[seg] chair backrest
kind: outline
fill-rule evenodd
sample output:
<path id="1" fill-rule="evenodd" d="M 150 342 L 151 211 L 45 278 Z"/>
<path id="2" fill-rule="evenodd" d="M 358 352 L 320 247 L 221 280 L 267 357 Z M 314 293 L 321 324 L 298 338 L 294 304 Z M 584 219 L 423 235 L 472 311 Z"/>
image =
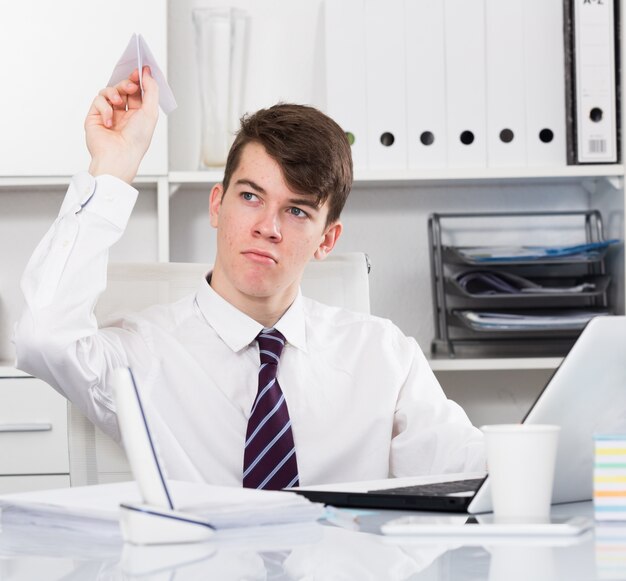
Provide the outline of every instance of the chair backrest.
<path id="1" fill-rule="evenodd" d="M 98 302 L 95 312 L 100 325 L 104 325 L 109 320 L 120 313 L 137 311 L 152 305 L 173 302 L 196 291 L 201 279 L 210 269 L 210 265 L 191 263 L 109 263 L 107 287 Z M 131 473 L 122 448 L 97 428 L 72 404 L 68 402 L 70 466 L 71 486 L 111 482 L 132 479 Z M 302 291 L 304 295 L 324 303 L 366 313 L 370 312 L 368 272 L 370 267 L 367 256 L 363 253 L 334 253 L 322 261 L 311 261 L 305 270 L 302 282 Z"/>
<path id="2" fill-rule="evenodd" d="M 209 264 L 191 263 L 110 263 L 108 269 L 108 279 L 106 291 L 101 295 L 95 310 L 98 321 L 102 324 L 112 316 L 121 312 L 133 312 L 152 305 L 173 302 L 196 291 L 201 279 L 211 268 Z M 366 254 L 354 252 L 331 255 L 323 261 L 311 261 L 305 270 L 302 281 L 302 291 L 304 295 L 330 305 L 344 307 L 354 311 L 370 313 L 368 270 L 369 264 Z"/>

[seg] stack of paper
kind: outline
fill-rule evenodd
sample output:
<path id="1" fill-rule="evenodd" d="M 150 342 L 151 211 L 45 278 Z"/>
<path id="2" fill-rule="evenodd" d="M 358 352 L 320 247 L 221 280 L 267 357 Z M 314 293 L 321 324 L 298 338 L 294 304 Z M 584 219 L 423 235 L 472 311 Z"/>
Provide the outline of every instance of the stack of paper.
<path id="1" fill-rule="evenodd" d="M 593 317 L 611 314 L 606 311 L 573 310 L 554 311 L 548 314 L 522 314 L 502 312 L 494 312 L 463 310 L 457 312 L 471 327 L 477 330 L 509 331 L 514 330 L 573 330 L 582 329 Z"/>
<path id="2" fill-rule="evenodd" d="M 119 537 L 118 517 L 120 503 L 141 503 L 141 497 L 136 482 L 119 483 L 23 493 L 0 496 L 0 509 L 2 513 L 2 522 L 27 522 L 33 525 L 93 533 L 108 537 Z M 176 510 L 188 512 L 205 519 L 220 531 L 280 524 L 313 522 L 324 516 L 324 507 L 294 493 L 278 491 L 266 491 L 175 481 L 169 481 L 170 488 Z"/>

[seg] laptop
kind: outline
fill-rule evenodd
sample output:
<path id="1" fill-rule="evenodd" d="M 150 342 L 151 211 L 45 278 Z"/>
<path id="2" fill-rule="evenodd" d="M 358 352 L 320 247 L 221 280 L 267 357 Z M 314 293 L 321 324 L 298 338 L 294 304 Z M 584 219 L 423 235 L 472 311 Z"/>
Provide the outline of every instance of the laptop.
<path id="1" fill-rule="evenodd" d="M 592 479 L 594 450 L 593 437 L 595 433 L 626 433 L 626 316 L 601 316 L 591 320 L 538 397 L 522 422 L 530 424 L 555 424 L 561 426 L 552 500 L 553 504 L 588 500 L 592 498 Z M 290 489 L 314 501 L 345 507 L 480 513 L 492 511 L 489 477 L 479 474 L 470 477 L 450 476 L 443 481 L 438 477 L 421 477 L 303 487 Z"/>

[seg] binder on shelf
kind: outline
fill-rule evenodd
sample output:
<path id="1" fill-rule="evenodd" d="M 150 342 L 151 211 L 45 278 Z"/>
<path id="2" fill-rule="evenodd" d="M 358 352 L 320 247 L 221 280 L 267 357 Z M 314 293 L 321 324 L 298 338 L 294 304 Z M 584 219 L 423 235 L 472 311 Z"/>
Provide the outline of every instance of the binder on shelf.
<path id="1" fill-rule="evenodd" d="M 523 15 L 524 43 L 524 67 L 526 110 L 527 157 L 529 166 L 566 166 L 566 130 L 563 15 L 563 0 L 524 0 Z"/>
<path id="2" fill-rule="evenodd" d="M 485 9 L 485 42 L 486 80 L 487 166 L 492 167 L 518 167 L 526 165 L 526 129 L 524 83 L 523 18 L 523 10 L 524 0 L 486 0 Z"/>
<path id="3" fill-rule="evenodd" d="M 443 3 L 426 0 L 405 0 L 406 64 L 407 104 L 407 138 L 408 164 L 409 168 L 446 168 L 446 102 L 444 24 Z"/>
<path id="4" fill-rule="evenodd" d="M 405 57 L 404 10 L 404 0 L 367 0 L 365 4 L 366 76 L 367 89 L 368 163 L 370 169 L 405 169 L 407 165 L 406 94 Z"/>
<path id="5" fill-rule="evenodd" d="M 339 2 L 330 0 L 324 3 L 325 22 L 326 98 L 326 112 L 344 129 L 351 143 L 354 169 L 364 169 L 368 168 L 367 151 L 367 115 L 365 45 L 365 0 L 343 0 Z"/>
<path id="6" fill-rule="evenodd" d="M 444 0 L 445 34 L 447 139 L 447 159 L 449 167 L 486 167 L 486 160 L 485 40 L 484 13 L 485 9 L 484 0 Z"/>
<path id="7" fill-rule="evenodd" d="M 573 36 L 571 60 L 574 68 L 572 74 L 574 85 L 572 118 L 574 118 L 573 137 L 573 148 L 574 158 L 570 159 L 570 163 L 610 163 L 618 161 L 616 84 L 615 33 L 614 4 L 613 0 L 605 0 L 601 2 L 585 0 L 573 0 L 573 22 L 570 26 Z"/>

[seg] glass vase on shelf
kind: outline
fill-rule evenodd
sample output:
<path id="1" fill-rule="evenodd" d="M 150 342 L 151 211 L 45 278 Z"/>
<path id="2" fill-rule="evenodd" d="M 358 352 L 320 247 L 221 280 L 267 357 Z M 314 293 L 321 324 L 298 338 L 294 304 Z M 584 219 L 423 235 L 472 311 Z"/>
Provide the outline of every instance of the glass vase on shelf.
<path id="1" fill-rule="evenodd" d="M 246 12 L 240 9 L 228 7 L 213 7 L 209 8 L 195 8 L 192 12 L 195 31 L 197 60 L 202 119 L 201 126 L 200 169 L 223 167 L 226 162 L 227 155 L 238 127 L 241 114 L 245 72 L 248 19 Z"/>

